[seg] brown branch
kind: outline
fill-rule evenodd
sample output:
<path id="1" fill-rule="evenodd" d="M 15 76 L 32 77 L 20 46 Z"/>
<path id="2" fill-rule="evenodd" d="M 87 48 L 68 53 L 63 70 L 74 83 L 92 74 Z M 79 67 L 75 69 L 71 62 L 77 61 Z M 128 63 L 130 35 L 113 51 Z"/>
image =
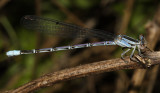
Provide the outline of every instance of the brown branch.
<path id="1" fill-rule="evenodd" d="M 0 0 L 0 9 L 1 9 L 11 0 Z"/>
<path id="2" fill-rule="evenodd" d="M 96 62 L 89 64 L 79 66 L 71 68 L 66 69 L 52 73 L 47 74 L 22 86 L 14 90 L 10 91 L 12 93 L 21 93 L 32 92 L 43 87 L 48 87 L 53 85 L 59 82 L 60 82 L 64 81 L 78 78 L 87 76 L 104 72 L 108 72 L 113 71 L 127 69 L 141 69 L 146 67 L 140 63 L 131 61 L 127 63 L 125 63 L 122 59 L 118 58 L 115 59 L 108 60 L 97 62 Z M 151 52 L 144 55 L 151 59 L 146 61 L 148 62 L 149 61 L 151 65 L 153 65 L 160 64 L 160 51 L 158 52 Z M 130 60 L 127 56 L 125 59 L 125 60 L 129 61 Z M 143 62 L 143 59 L 142 60 Z"/>
<path id="3" fill-rule="evenodd" d="M 35 11 L 36 9 L 35 14 L 39 16 L 41 15 L 41 0 L 35 0 Z"/>
<path id="4" fill-rule="evenodd" d="M 122 23 L 121 21 L 119 25 L 120 26 L 117 31 L 118 31 L 118 33 L 122 34 L 126 33 L 126 30 L 128 26 L 132 12 L 132 10 L 134 3 L 135 0 L 127 0 L 126 5 L 126 9 L 125 7 L 124 14 L 122 19 Z"/>
<path id="5" fill-rule="evenodd" d="M 81 20 L 71 12 L 66 8 L 57 1 L 59 0 L 51 0 L 53 4 L 57 6 L 62 12 L 66 14 L 69 19 L 73 22 L 83 27 L 85 27 L 85 26 Z"/>

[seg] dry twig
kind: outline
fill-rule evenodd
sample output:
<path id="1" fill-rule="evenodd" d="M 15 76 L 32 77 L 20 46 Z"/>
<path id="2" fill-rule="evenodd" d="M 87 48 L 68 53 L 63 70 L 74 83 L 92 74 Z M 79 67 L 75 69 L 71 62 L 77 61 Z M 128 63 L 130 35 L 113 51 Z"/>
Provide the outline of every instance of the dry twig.
<path id="1" fill-rule="evenodd" d="M 1 0 L 0 3 L 0 9 L 1 9 L 11 0 Z"/>
<path id="2" fill-rule="evenodd" d="M 126 3 L 126 7 L 124 11 L 124 15 L 122 19 L 122 21 L 119 26 L 120 26 L 118 30 L 118 33 L 124 34 L 128 26 L 129 22 L 132 12 L 132 10 L 134 3 L 135 0 L 128 0 Z"/>
<path id="3" fill-rule="evenodd" d="M 91 75 L 96 74 L 104 72 L 108 72 L 113 71 L 127 69 L 142 69 L 147 68 L 139 62 L 139 63 L 131 61 L 127 63 L 125 63 L 122 59 L 118 58 L 115 59 L 107 60 L 93 63 L 79 66 L 71 68 L 66 69 L 52 73 L 47 74 L 41 77 L 26 84 L 21 86 L 18 88 L 14 90 L 8 92 L 15 93 L 23 93 L 32 92 L 43 87 L 48 87 L 53 85 L 59 82 L 60 82 L 64 81 L 78 78 L 87 76 L 93 74 Z M 148 57 L 144 60 L 150 63 L 152 65 L 160 64 L 160 51 L 158 52 L 149 52 L 144 55 Z M 130 60 L 129 57 L 126 57 L 125 60 Z M 151 59 L 146 59 L 149 58 Z M 145 59 L 141 60 L 142 61 Z"/>

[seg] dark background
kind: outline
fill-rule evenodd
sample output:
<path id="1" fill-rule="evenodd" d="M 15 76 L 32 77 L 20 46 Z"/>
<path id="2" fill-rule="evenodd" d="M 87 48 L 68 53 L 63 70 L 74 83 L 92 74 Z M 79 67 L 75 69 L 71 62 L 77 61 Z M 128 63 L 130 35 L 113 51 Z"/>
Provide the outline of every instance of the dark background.
<path id="1" fill-rule="evenodd" d="M 64 39 L 50 35 L 38 33 L 32 30 L 28 30 L 20 24 L 20 19 L 25 15 L 35 15 L 42 16 L 47 18 L 54 19 L 78 25 L 83 27 L 100 29 L 110 33 L 119 34 L 125 34 L 134 38 L 138 38 L 140 34 L 146 34 L 145 26 L 149 20 L 152 20 L 160 4 L 160 0 L 9 0 L 1 0 L 0 3 L 0 89 L 1 91 L 14 89 L 43 75 L 52 72 L 58 71 L 63 69 L 77 66 L 85 64 L 113 58 L 118 58 L 122 52 L 121 47 L 115 46 L 102 46 L 80 49 L 73 50 L 61 51 L 50 53 L 35 54 L 23 55 L 12 57 L 8 57 L 4 54 L 10 50 L 21 50 L 45 48 L 61 46 L 100 41 L 100 39 L 85 39 L 81 40 L 77 39 Z M 132 89 L 137 92 L 133 93 L 156 93 L 160 92 L 159 71 L 156 73 L 145 74 L 145 78 L 138 82 L 143 82 L 138 86 L 133 88 L 132 83 L 134 79 L 133 75 L 135 74 L 135 70 L 122 70 L 120 71 L 108 72 L 77 79 L 67 81 L 56 84 L 51 87 L 38 90 L 34 93 L 124 93 L 131 92 L 131 88 Z M 154 74 L 158 75 L 151 81 L 155 82 L 152 86 L 152 90 L 148 90 L 150 86 L 150 79 L 149 77 Z M 159 44 L 157 44 L 156 49 L 159 50 Z M 141 78 L 140 75 L 137 77 Z M 148 69 L 151 70 L 152 68 Z"/>

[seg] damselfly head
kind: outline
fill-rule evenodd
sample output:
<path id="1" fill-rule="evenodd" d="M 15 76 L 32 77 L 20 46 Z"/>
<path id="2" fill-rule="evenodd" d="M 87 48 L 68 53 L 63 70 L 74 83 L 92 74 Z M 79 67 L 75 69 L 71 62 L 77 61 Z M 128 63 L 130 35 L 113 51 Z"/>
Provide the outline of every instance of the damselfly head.
<path id="1" fill-rule="evenodd" d="M 144 47 L 148 46 L 147 45 L 147 41 L 146 41 L 144 36 L 142 35 L 139 36 L 141 46 Z"/>

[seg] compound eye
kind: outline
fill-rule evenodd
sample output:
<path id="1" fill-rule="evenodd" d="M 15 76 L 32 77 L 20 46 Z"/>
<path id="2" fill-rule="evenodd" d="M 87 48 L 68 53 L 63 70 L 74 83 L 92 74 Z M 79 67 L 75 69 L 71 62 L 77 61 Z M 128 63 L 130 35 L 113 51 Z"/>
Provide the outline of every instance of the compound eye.
<path id="1" fill-rule="evenodd" d="M 141 35 L 139 37 L 140 40 L 144 39 L 144 37 L 145 36 Z"/>
<path id="2" fill-rule="evenodd" d="M 144 36 L 142 35 L 140 35 L 139 38 L 141 42 L 141 46 L 142 44 L 144 46 L 146 42 Z"/>
<path id="3" fill-rule="evenodd" d="M 120 36 L 119 35 L 118 40 L 121 40 L 123 38 Z"/>

